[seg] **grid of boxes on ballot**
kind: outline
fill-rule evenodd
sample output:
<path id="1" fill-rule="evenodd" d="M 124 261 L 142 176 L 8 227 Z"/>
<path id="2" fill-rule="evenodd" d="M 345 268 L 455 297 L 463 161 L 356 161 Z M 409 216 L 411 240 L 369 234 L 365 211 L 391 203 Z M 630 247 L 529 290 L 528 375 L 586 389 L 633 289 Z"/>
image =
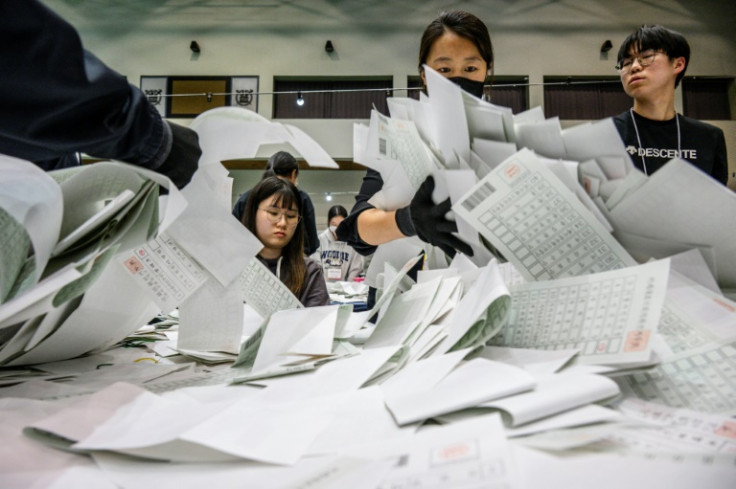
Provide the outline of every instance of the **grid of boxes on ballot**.
<path id="1" fill-rule="evenodd" d="M 19 416 L 24 404 L 0 406 L 4 419 L 19 423 L 34 446 L 50 445 L 93 457 L 96 476 L 126 487 L 141 487 L 157 476 L 160 485 L 216 483 L 221 487 L 312 487 L 490 487 L 540 487 L 551 476 L 571 487 L 583 487 L 604 468 L 614 482 L 643 487 L 649 480 L 727 488 L 735 480 L 736 442 L 736 252 L 736 195 L 678 159 L 648 178 L 634 169 L 610 119 L 562 130 L 558 119 L 546 119 L 539 108 L 518 114 L 470 96 L 427 68 L 428 96 L 389 99 L 390 117 L 373 112 L 369 125 L 355 124 L 354 160 L 380 172 L 385 185 L 370 201 L 387 211 L 404 206 L 428 174 L 436 177 L 436 201 L 450 197 L 459 236 L 473 247 L 474 255 L 449 257 L 412 237 L 381 246 L 371 264 L 381 286 L 374 309 L 354 313 L 351 304 L 306 308 L 254 258 L 261 245 L 229 212 L 228 178 L 220 160 L 255 153 L 259 144 L 298 139 L 309 164 L 330 166 L 330 160 L 308 136 L 232 108 L 195 119 L 205 155 L 192 183 L 179 192 L 158 175 L 115 161 L 47 175 L 10 157 L 0 160 L 0 214 L 3 243 L 0 294 L 1 397 L 44 399 L 54 408 L 31 419 Z M 426 263 L 414 282 L 406 274 L 421 259 Z M 230 138 L 248 131 L 259 138 Z M 96 405 L 95 416 L 79 416 Z M 11 177 L 9 168 L 24 169 Z"/>

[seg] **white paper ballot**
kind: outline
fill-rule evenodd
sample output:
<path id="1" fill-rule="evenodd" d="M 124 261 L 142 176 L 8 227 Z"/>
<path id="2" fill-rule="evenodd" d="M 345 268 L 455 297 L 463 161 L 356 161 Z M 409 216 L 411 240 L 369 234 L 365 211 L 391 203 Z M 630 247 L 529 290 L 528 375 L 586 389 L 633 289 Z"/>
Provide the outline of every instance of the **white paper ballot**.
<path id="1" fill-rule="evenodd" d="M 616 379 L 625 395 L 670 406 L 711 413 L 721 413 L 731 415 L 736 414 L 736 378 L 733 374 L 736 370 L 736 343 L 732 342 L 706 351 L 696 351 L 688 355 L 663 362 L 658 366 L 648 371 L 629 375 Z"/>
<path id="2" fill-rule="evenodd" d="M 529 280 L 542 280 L 591 273 L 636 265 L 635 261 L 566 187 L 528 150 L 523 149 L 500 165 L 453 206 L 453 210 L 470 223 L 485 237 Z"/>
<path id="3" fill-rule="evenodd" d="M 462 89 L 425 64 L 423 67 L 426 79 L 429 102 L 430 121 L 435 128 L 433 132 L 444 159 L 444 163 L 447 168 L 458 168 L 458 162 L 455 155 L 459 156 L 465 161 L 470 160 L 470 139 L 463 101 Z"/>
<path id="4" fill-rule="evenodd" d="M 558 116 L 541 122 L 533 122 L 515 123 L 516 142 L 518 147 L 531 149 L 536 153 L 543 156 L 551 158 L 564 158 L 566 154 L 561 132 L 561 127 Z"/>
<path id="5" fill-rule="evenodd" d="M 503 325 L 511 303 L 511 298 L 498 270 L 497 262 L 494 260 L 480 270 L 478 277 L 456 306 L 441 323 L 447 332 L 447 336 L 433 353 L 434 356 L 454 349 L 485 344 Z"/>
<path id="6" fill-rule="evenodd" d="M 387 474 L 380 487 L 442 487 L 463 489 L 480 488 L 497 488 L 520 489 L 521 480 L 503 433 L 500 421 L 496 415 L 489 415 L 420 432 L 414 438 L 398 439 L 379 445 L 370 445 L 350 452 L 357 456 L 394 460 L 396 464 L 393 470 Z"/>
<path id="7" fill-rule="evenodd" d="M 566 158 L 578 161 L 582 161 L 604 157 L 619 156 L 624 157 L 629 169 L 633 168 L 624 144 L 616 128 L 612 118 L 607 118 L 596 122 L 577 125 L 561 132 L 565 144 Z"/>
<path id="8" fill-rule="evenodd" d="M 215 278 L 210 277 L 208 281 L 179 306 L 179 332 L 177 344 L 177 348 L 187 350 L 238 353 L 243 331 L 243 322 L 244 314 L 241 293 L 235 282 L 224 288 Z"/>
<path id="9" fill-rule="evenodd" d="M 549 376 L 539 379 L 535 388 L 531 391 L 483 403 L 482 407 L 490 407 L 502 410 L 510 426 L 518 426 L 553 415 L 592 403 L 607 400 L 611 400 L 620 393 L 617 383 L 606 377 L 598 375 L 568 374 L 563 373 Z"/>
<path id="10" fill-rule="evenodd" d="M 138 285 L 150 295 L 162 311 L 172 311 L 207 281 L 208 276 L 205 270 L 172 238 L 164 232 L 157 237 L 129 252 L 120 255 L 119 259 L 124 268 Z"/>
<path id="11" fill-rule="evenodd" d="M 224 286 L 229 285 L 240 274 L 252 257 L 262 249 L 263 245 L 250 231 L 233 217 L 229 208 L 221 206 L 217 199 L 212 198 L 228 174 L 219 163 L 200 167 L 195 173 L 191 182 L 181 191 L 189 204 L 187 208 L 167 230 L 168 234 L 202 266 Z"/>
<path id="12" fill-rule="evenodd" d="M 219 107 L 202 113 L 192 121 L 189 127 L 197 132 L 202 153 L 199 161 L 205 164 L 240 158 L 255 158 L 261 145 L 289 143 L 305 159 L 310 166 L 321 167 L 338 168 L 337 163 L 314 141 L 302 131 L 297 128 L 270 121 L 251 110 L 239 107 Z"/>
<path id="13" fill-rule="evenodd" d="M 574 361 L 589 364 L 616 364 L 648 361 L 651 355 L 653 337 L 657 327 L 664 299 L 669 268 L 668 259 L 637 266 L 595 274 L 541 282 L 531 282 L 511 287 L 512 304 L 507 323 L 491 341 L 492 345 L 528 348 L 577 349 L 581 352 Z"/>
<path id="14" fill-rule="evenodd" d="M 288 309 L 301 308 L 303 306 L 290 290 L 261 262 L 254 256 L 237 279 L 243 296 L 247 304 L 255 310 L 260 316 L 265 318 L 277 311 Z"/>
<path id="15" fill-rule="evenodd" d="M 339 305 L 284 310 L 276 312 L 270 316 L 252 368 L 253 372 L 257 372 L 273 366 L 294 361 L 289 355 L 302 355 L 327 356 L 331 354 Z"/>
<path id="16" fill-rule="evenodd" d="M 713 247 L 715 255 L 715 274 L 722 289 L 736 287 L 736 244 L 733 231 L 736 227 L 736 194 L 684 160 L 673 159 L 653 175 L 636 191 L 628 196 L 611 211 L 610 215 L 615 228 L 621 231 L 666 241 L 705 244 Z"/>
<path id="17" fill-rule="evenodd" d="M 385 402 L 399 425 L 425 420 L 437 415 L 477 406 L 484 402 L 522 392 L 532 389 L 537 381 L 529 374 L 522 369 L 480 358 L 476 358 L 460 366 L 431 388 L 418 390 L 406 390 L 401 393 L 386 393 Z"/>
<path id="18" fill-rule="evenodd" d="M 94 275 L 86 278 L 95 280 L 86 291 L 79 306 L 47 337 L 25 354 L 12 360 L 8 365 L 22 365 L 63 360 L 84 354 L 97 349 L 103 350 L 111 347 L 151 319 L 160 311 L 144 291 L 131 281 L 124 271 L 114 263 L 105 264 L 104 260 L 100 260 L 100 269 Z M 113 261 L 118 259 L 118 255 L 109 259 Z M 115 250 L 108 250 L 108 254 Z"/>

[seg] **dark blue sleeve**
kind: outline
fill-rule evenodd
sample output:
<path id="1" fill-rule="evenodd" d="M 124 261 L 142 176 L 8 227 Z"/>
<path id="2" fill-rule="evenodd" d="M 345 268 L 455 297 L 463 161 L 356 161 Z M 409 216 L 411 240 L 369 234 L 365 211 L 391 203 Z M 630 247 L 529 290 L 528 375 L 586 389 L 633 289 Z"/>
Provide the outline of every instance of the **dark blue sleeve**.
<path id="1" fill-rule="evenodd" d="M 247 191 L 240 195 L 233 208 L 232 213 L 238 220 L 238 221 L 242 222 L 242 218 L 245 208 L 250 191 L 251 190 L 247 190 Z"/>
<path id="2" fill-rule="evenodd" d="M 320 244 L 316 225 L 315 210 L 312 201 L 306 192 L 299 190 L 300 195 L 302 199 L 302 210 L 305 229 L 305 254 L 308 256 L 312 255 L 319 247 Z"/>
<path id="3" fill-rule="evenodd" d="M 35 0 L 3 0 L 0 4 L 0 70 L 2 77 L 0 90 L 0 152 L 38 163 L 47 169 L 70 165 L 69 153 L 83 152 L 96 157 L 117 159 L 156 170 L 169 154 L 172 143 L 171 130 L 140 90 L 128 83 L 125 77 L 110 69 L 92 54 L 84 50 L 79 35 L 73 27 L 56 14 Z"/>
<path id="4" fill-rule="evenodd" d="M 337 229 L 337 236 L 340 241 L 345 241 L 351 246 L 360 254 L 366 256 L 375 252 L 377 246 L 371 245 L 365 242 L 360 238 L 357 227 L 357 219 L 360 214 L 367 209 L 375 208 L 367 201 L 374 195 L 382 189 L 383 183 L 380 173 L 372 169 L 368 169 L 364 177 L 359 191 L 355 198 L 356 202 L 351 211 L 348 217 L 341 222 Z"/>

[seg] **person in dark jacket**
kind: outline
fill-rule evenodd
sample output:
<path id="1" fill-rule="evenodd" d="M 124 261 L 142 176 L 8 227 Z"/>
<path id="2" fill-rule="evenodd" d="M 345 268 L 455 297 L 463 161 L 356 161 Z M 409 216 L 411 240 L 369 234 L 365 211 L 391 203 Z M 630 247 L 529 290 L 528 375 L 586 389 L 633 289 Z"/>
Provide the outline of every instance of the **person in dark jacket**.
<path id="1" fill-rule="evenodd" d="M 30 161 L 48 171 L 81 164 L 81 152 L 99 158 L 119 160 L 150 169 L 168 176 L 178 188 L 186 186 L 197 167 L 201 151 L 196 133 L 188 127 L 166 122 L 142 92 L 84 48 L 78 33 L 69 23 L 36 0 L 6 0 L 0 3 L 0 108 L 0 153 Z"/>

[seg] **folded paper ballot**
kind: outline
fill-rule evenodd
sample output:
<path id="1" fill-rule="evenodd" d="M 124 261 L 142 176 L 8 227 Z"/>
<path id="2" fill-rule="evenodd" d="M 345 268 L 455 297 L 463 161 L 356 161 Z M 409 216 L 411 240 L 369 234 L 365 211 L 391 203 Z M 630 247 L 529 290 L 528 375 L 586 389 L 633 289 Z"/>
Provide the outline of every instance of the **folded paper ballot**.
<path id="1" fill-rule="evenodd" d="M 205 164 L 218 163 L 228 160 L 244 158 L 255 158 L 261 145 L 278 144 L 289 144 L 311 167 L 338 168 L 337 164 L 322 147 L 317 144 L 311 137 L 295 126 L 270 121 L 253 111 L 240 107 L 219 107 L 202 113 L 193 120 L 189 127 L 198 133 L 202 154 L 199 161 Z"/>
<path id="2" fill-rule="evenodd" d="M 504 398 L 485 402 L 481 406 L 501 410 L 507 425 L 514 427 L 597 402 L 611 402 L 620 392 L 618 386 L 614 381 L 604 376 L 598 375 L 568 374 L 563 373 L 539 378 L 533 390 Z"/>
<path id="3" fill-rule="evenodd" d="M 460 365 L 454 370 L 430 388 L 407 389 L 400 393 L 392 392 L 385 397 L 386 405 L 399 425 L 425 420 L 435 416 L 476 406 L 488 401 L 530 390 L 537 384 L 533 376 L 522 369 L 480 358 L 476 358 Z"/>

